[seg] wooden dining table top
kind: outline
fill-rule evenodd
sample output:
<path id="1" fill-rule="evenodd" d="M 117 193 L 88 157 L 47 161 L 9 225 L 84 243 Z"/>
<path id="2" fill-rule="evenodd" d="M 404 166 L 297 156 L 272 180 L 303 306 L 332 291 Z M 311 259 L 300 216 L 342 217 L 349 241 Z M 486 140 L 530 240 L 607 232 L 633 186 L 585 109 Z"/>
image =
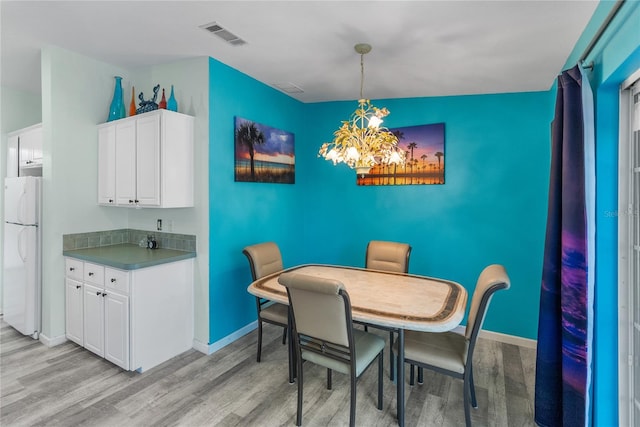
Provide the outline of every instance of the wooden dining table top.
<path id="1" fill-rule="evenodd" d="M 441 332 L 454 329 L 463 319 L 467 302 L 467 290 L 461 285 L 452 281 L 430 277 L 345 266 L 308 264 L 294 267 L 266 276 L 255 281 L 248 287 L 248 292 L 253 295 L 288 305 L 286 288 L 277 281 L 282 272 L 295 271 L 304 274 L 337 280 L 343 283 L 350 297 L 353 320 L 399 329 L 433 332 Z"/>

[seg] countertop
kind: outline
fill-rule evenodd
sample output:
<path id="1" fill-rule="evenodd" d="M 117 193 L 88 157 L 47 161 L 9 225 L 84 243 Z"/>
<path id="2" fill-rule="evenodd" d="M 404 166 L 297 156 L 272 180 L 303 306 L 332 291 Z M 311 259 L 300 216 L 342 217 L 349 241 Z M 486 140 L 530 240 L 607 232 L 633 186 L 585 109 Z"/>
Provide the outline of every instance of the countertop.
<path id="1" fill-rule="evenodd" d="M 152 249 L 142 248 L 137 245 L 131 244 L 119 244 L 85 249 L 63 250 L 63 256 L 112 267 L 124 270 L 132 270 L 155 266 L 166 263 L 174 262 L 196 257 L 196 253 L 171 249 Z"/>

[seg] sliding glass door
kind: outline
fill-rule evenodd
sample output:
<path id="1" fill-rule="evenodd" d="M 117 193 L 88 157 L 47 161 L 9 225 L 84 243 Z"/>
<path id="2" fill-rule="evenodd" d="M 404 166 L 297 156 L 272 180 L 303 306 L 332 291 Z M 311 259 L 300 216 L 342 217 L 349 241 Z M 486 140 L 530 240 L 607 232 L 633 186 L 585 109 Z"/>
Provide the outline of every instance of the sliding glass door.
<path id="1" fill-rule="evenodd" d="M 619 236 L 619 335 L 620 425 L 640 427 L 640 80 L 621 89 L 621 112 L 619 170 L 619 210 L 618 214 Z"/>

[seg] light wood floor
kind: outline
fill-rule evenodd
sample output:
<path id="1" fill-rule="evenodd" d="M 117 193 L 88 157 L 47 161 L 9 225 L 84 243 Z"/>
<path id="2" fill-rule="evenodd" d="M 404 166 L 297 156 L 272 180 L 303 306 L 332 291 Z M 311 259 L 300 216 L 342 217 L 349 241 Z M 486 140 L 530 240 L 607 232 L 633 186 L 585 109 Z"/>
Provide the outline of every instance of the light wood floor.
<path id="1" fill-rule="evenodd" d="M 297 386 L 288 384 L 286 346 L 281 345 L 281 329 L 266 324 L 261 364 L 255 361 L 257 331 L 252 332 L 210 356 L 192 350 L 142 374 L 124 371 L 70 342 L 51 348 L 18 333 L 0 320 L 0 425 L 5 426 L 247 426 L 295 426 Z M 472 410 L 473 426 L 533 426 L 533 404 L 535 361 L 535 350 L 518 346 L 480 339 L 476 350 L 474 368 L 479 409 Z M 424 385 L 409 386 L 407 368 L 406 405 L 406 426 L 463 426 L 462 381 L 425 371 Z M 305 363 L 303 426 L 336 426 L 349 425 L 349 389 L 347 377 L 334 372 L 333 390 L 326 390 L 326 370 Z M 384 388 L 384 409 L 376 410 L 377 368 L 372 365 L 358 382 L 356 423 L 360 426 L 396 426 L 396 389 L 386 372 Z M 385 365 L 388 370 L 388 347 L 385 351 Z M 380 331 L 381 337 L 389 334 Z"/>

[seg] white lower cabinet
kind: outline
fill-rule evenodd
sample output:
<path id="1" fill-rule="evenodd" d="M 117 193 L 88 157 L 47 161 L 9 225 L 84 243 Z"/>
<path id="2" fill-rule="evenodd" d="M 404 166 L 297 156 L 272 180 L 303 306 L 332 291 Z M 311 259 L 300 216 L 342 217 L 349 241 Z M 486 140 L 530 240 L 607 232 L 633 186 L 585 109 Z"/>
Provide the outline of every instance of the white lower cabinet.
<path id="1" fill-rule="evenodd" d="M 137 370 L 141 372 L 167 360 L 191 348 L 193 341 L 193 263 L 191 259 L 141 269 L 125 271 L 66 257 L 66 337 L 98 355 L 127 370 Z M 77 280 L 82 275 L 82 281 Z"/>
<path id="2" fill-rule="evenodd" d="M 66 311 L 65 315 L 66 331 L 66 337 L 80 345 L 84 345 L 84 334 L 83 311 L 83 289 L 82 282 L 66 277 L 65 282 Z"/>

